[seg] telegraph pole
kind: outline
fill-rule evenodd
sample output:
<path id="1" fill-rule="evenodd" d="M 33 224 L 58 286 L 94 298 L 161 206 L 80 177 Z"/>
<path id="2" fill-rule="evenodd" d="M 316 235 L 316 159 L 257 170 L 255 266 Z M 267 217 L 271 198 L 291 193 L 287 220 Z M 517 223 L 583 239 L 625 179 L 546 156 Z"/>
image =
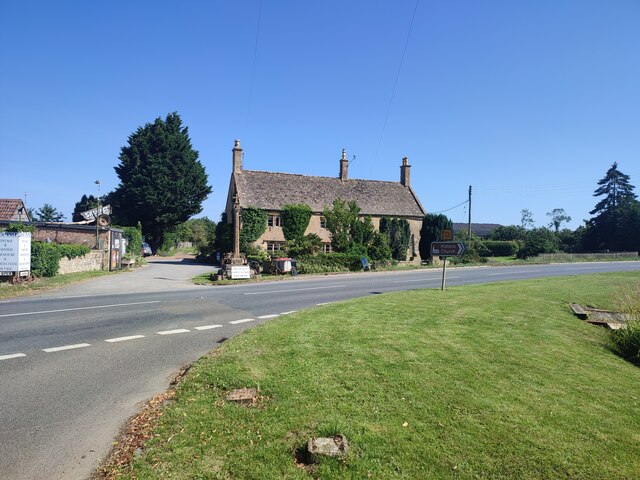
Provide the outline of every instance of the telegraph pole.
<path id="1" fill-rule="evenodd" d="M 468 239 L 470 242 L 471 238 L 471 207 L 472 187 L 470 184 L 468 192 Z"/>

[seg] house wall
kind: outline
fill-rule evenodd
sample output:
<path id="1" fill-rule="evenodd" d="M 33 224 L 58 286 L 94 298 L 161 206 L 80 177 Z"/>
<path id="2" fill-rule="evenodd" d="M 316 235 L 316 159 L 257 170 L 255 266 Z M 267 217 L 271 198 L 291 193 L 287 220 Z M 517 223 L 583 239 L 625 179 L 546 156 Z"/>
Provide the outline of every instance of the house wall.
<path id="1" fill-rule="evenodd" d="M 59 274 L 63 274 L 108 269 L 108 264 L 104 269 L 103 266 L 105 252 L 101 251 L 96 251 L 94 250 L 81 257 L 78 257 L 71 259 L 65 257 L 60 260 L 59 265 Z"/>
<path id="2" fill-rule="evenodd" d="M 407 262 L 420 263 L 419 247 L 420 231 L 422 224 L 422 219 L 407 218 L 409 225 L 413 240 L 413 245 L 410 240 L 410 243 L 407 254 Z M 267 227 L 266 231 L 254 242 L 255 246 L 267 251 L 267 243 L 274 242 L 284 243 L 285 239 L 282 227 L 279 226 Z M 313 214 L 304 235 L 314 233 L 320 237 L 324 243 L 331 243 L 331 235 L 328 230 L 320 226 L 322 214 Z M 373 225 L 376 231 L 379 231 L 381 216 L 371 217 Z M 270 211 L 269 215 L 279 214 L 279 212 Z"/>

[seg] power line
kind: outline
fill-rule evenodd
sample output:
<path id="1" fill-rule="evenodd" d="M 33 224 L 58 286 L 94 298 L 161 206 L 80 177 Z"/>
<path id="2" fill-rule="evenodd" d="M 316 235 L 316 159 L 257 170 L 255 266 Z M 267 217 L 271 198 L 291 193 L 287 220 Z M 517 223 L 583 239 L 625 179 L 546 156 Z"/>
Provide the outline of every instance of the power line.
<path id="1" fill-rule="evenodd" d="M 254 81 L 255 67 L 258 47 L 260 27 L 261 22 L 262 0 L 260 0 L 259 6 L 257 27 L 254 48 L 254 52 L 250 78 L 249 93 L 245 123 L 243 136 L 246 137 L 247 134 L 249 117 L 252 99 L 253 85 Z"/>
<path id="2" fill-rule="evenodd" d="M 406 51 L 412 28 L 418 7 L 419 3 L 419 0 L 416 0 L 407 35 L 405 41 L 400 61 L 396 75 L 391 95 L 387 109 L 382 129 L 379 140 L 374 157 L 374 161 L 377 160 L 381 144 L 388 120 L 392 103 L 396 92 L 398 82 Z"/>
<path id="3" fill-rule="evenodd" d="M 459 204 L 444 210 L 439 211 L 435 212 L 430 212 L 428 213 L 437 214 L 444 213 L 457 208 L 470 202 L 467 200 L 465 200 L 465 201 Z"/>

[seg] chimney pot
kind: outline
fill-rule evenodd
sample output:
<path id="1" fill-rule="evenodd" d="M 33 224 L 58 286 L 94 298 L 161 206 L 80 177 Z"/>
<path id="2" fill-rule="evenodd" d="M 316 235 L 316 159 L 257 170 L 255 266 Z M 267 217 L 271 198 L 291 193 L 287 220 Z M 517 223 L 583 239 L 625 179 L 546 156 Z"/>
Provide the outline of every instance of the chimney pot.
<path id="1" fill-rule="evenodd" d="M 408 157 L 403 157 L 402 162 L 402 164 L 400 168 L 401 169 L 400 182 L 403 186 L 408 187 L 410 187 L 410 166 L 408 162 Z"/>
<path id="2" fill-rule="evenodd" d="M 242 165 L 243 151 L 240 145 L 240 140 L 236 139 L 234 142 L 234 147 L 232 150 L 232 159 L 233 173 L 238 173 L 242 171 Z"/>
<path id="3" fill-rule="evenodd" d="M 348 178 L 348 163 L 349 163 L 346 156 L 346 149 L 342 149 L 342 156 L 340 162 L 340 173 L 339 178 L 342 180 L 347 180 Z"/>

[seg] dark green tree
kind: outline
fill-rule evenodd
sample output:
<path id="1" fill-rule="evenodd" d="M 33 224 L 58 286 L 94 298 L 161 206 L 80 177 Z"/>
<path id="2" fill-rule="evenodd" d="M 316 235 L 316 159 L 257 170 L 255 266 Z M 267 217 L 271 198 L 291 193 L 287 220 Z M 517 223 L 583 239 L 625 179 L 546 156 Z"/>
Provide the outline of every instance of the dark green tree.
<path id="1" fill-rule="evenodd" d="M 198 159 L 199 153 L 192 147 L 187 127 L 183 127 L 180 116 L 176 113 L 170 113 L 164 120 L 159 117 L 152 123 L 148 123 L 129 136 L 127 145 L 122 148 L 119 158 L 120 164 L 114 168 L 121 182 L 106 200 L 113 204 L 115 221 L 123 225 L 135 225 L 140 222 L 145 235 L 155 251 L 162 243 L 163 233 L 172 229 L 201 211 L 203 202 L 212 190 L 207 183 L 208 179 L 205 169 Z"/>
<path id="2" fill-rule="evenodd" d="M 37 210 L 36 215 L 38 221 L 43 222 L 62 222 L 65 218 L 64 214 L 63 214 L 50 204 L 46 203 L 45 202 L 44 206 Z"/>
<path id="3" fill-rule="evenodd" d="M 500 226 L 491 231 L 488 239 L 498 241 L 524 241 L 526 237 L 526 230 L 521 226 L 509 225 L 507 226 Z"/>
<path id="4" fill-rule="evenodd" d="M 308 205 L 300 204 L 295 204 L 291 205 L 283 205 L 281 214 L 283 234 L 286 240 L 301 240 L 304 236 L 306 230 L 312 215 L 312 210 Z"/>
<path id="5" fill-rule="evenodd" d="M 426 214 L 423 220 L 420 232 L 420 237 L 419 248 L 420 256 L 423 260 L 431 257 L 431 243 L 440 239 L 441 231 L 444 230 L 453 230 L 453 223 L 449 218 L 441 214 Z"/>
<path id="6" fill-rule="evenodd" d="M 528 231 L 523 247 L 518 251 L 517 256 L 519 258 L 527 258 L 535 256 L 541 253 L 554 253 L 558 251 L 559 247 L 558 239 L 554 232 L 547 228 L 543 227 L 539 228 L 535 228 Z"/>
<path id="7" fill-rule="evenodd" d="M 627 222 L 633 219 L 634 205 L 638 203 L 633 192 L 634 186 L 630 184 L 630 177 L 619 171 L 615 162 L 606 173 L 605 177 L 598 181 L 599 186 L 594 193 L 594 197 L 603 197 L 590 213 L 593 217 L 586 222 L 586 230 L 583 237 L 583 245 L 586 250 L 626 250 L 634 243 L 629 241 L 630 232 L 628 228 Z"/>
<path id="8" fill-rule="evenodd" d="M 76 203 L 72 215 L 72 222 L 77 222 L 85 220 L 81 213 L 85 212 L 97 207 L 98 203 L 97 198 L 92 195 L 87 196 L 86 194 L 83 194 L 80 201 Z"/>
<path id="9" fill-rule="evenodd" d="M 401 261 L 406 261 L 407 253 L 411 236 L 410 225 L 406 219 L 383 217 L 380 222 L 380 232 L 386 234 L 388 238 L 388 243 L 391 250 L 393 259 Z"/>
<path id="10" fill-rule="evenodd" d="M 333 250 L 337 252 L 347 252 L 352 246 L 352 235 L 355 223 L 359 221 L 359 215 L 360 209 L 354 201 L 346 202 L 341 199 L 335 199 L 331 208 L 326 207 L 323 212 L 326 222 L 326 228 L 331 232 L 331 241 Z"/>
<path id="11" fill-rule="evenodd" d="M 226 212 L 222 212 L 220 221 L 219 221 L 216 226 L 215 232 L 214 249 L 219 251 L 224 254 L 233 250 L 233 223 L 228 223 Z"/>

